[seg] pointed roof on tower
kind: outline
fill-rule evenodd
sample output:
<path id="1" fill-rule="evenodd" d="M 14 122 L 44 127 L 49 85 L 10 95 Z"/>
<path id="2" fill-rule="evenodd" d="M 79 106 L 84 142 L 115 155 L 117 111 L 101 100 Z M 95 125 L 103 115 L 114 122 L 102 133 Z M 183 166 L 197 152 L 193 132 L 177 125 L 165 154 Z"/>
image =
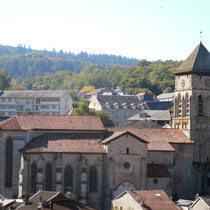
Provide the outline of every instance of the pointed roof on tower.
<path id="1" fill-rule="evenodd" d="M 210 74 L 210 54 L 209 52 L 202 43 L 201 41 L 198 46 L 195 49 L 189 56 L 178 68 L 175 72 L 176 74 L 183 73 L 195 73 Z"/>

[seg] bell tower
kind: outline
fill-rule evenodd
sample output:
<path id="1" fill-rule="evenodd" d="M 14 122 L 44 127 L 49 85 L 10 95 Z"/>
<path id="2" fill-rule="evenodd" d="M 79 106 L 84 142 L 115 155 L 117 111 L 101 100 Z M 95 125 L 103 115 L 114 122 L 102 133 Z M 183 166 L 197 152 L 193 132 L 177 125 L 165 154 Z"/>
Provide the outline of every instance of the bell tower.
<path id="1" fill-rule="evenodd" d="M 194 152 L 193 156 L 195 161 L 201 163 L 210 160 L 210 54 L 201 42 L 189 56 L 180 66 L 175 73 L 175 82 L 174 105 L 174 110 L 173 127 L 181 129 L 190 139 L 194 141 Z"/>

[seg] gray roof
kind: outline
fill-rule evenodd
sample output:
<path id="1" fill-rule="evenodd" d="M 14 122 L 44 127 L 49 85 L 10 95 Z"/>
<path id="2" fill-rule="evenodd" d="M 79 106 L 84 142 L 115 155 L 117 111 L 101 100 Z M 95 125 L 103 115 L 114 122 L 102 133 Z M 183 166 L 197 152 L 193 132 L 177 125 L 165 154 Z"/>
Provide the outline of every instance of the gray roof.
<path id="1" fill-rule="evenodd" d="M 119 107 L 121 107 L 123 106 L 121 105 L 126 103 L 128 107 L 131 107 L 131 104 L 135 104 L 137 107 L 140 103 L 140 101 L 138 97 L 136 96 L 121 96 L 117 95 L 119 96 L 109 95 L 97 95 L 97 98 L 102 107 L 106 108 L 105 104 L 108 102 L 109 103 L 111 107 L 116 103 L 118 103 Z"/>
<path id="2" fill-rule="evenodd" d="M 139 113 L 129 118 L 128 117 L 128 121 L 135 120 L 143 120 L 148 119 L 152 120 L 165 121 L 169 121 L 171 119 L 170 114 L 171 113 L 167 110 L 144 110 Z"/>
<path id="3" fill-rule="evenodd" d="M 154 110 L 166 110 L 170 109 L 173 105 L 173 101 L 148 101 L 144 102 L 144 103 L 147 108 L 147 109 Z"/>
<path id="4" fill-rule="evenodd" d="M 0 98 L 32 98 L 30 97 L 34 98 L 49 97 L 60 97 L 69 92 L 65 90 L 13 90 L 9 91 L 4 91 L 0 93 Z"/>
<path id="5" fill-rule="evenodd" d="M 184 73 L 188 72 L 193 73 L 210 73 L 210 54 L 208 51 L 201 42 L 200 43 L 195 49 L 183 63 L 177 69 L 175 73 Z"/>
<path id="6" fill-rule="evenodd" d="M 175 203 L 180 206 L 189 206 L 194 202 L 192 200 L 188 200 L 180 199 L 175 202 Z"/>
<path id="7" fill-rule="evenodd" d="M 173 98 L 174 96 L 174 92 L 170 92 L 172 93 L 163 93 L 157 96 L 158 101 L 159 100 L 162 99 Z"/>

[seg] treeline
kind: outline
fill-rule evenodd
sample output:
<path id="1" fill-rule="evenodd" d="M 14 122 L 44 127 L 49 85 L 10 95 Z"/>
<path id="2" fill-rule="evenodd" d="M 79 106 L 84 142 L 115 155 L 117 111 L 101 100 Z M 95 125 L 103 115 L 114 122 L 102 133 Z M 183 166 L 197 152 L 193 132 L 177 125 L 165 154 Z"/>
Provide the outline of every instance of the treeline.
<path id="1" fill-rule="evenodd" d="M 77 54 L 70 52 L 68 52 L 61 50 L 58 53 L 54 48 L 52 51 L 44 50 L 32 50 L 30 46 L 28 48 L 24 45 L 19 45 L 16 47 L 0 45 L 0 56 L 13 56 L 19 54 L 25 54 L 33 52 L 37 53 L 44 56 L 51 57 L 61 58 L 66 59 L 70 59 L 82 62 L 89 62 L 94 64 L 98 64 L 102 63 L 109 64 L 129 65 L 135 65 L 138 61 L 138 59 L 124 57 L 120 56 L 104 54 L 90 54 L 86 52 L 81 52 Z"/>
<path id="2" fill-rule="evenodd" d="M 65 71 L 59 71 L 52 75 L 47 75 L 27 78 L 21 83 L 19 85 L 27 89 L 63 89 L 72 90 L 78 93 L 83 87 L 91 85 L 96 88 L 106 87 L 110 89 L 113 89 L 119 86 L 120 87 L 130 94 L 136 94 L 140 92 L 147 92 L 151 94 L 159 94 L 163 92 L 170 92 L 174 90 L 174 75 L 173 73 L 180 64 L 180 62 L 176 61 L 154 61 L 154 62 L 143 60 L 138 62 L 136 66 L 126 67 L 128 68 L 122 69 L 117 66 L 110 66 L 103 70 L 99 69 L 93 64 L 89 64 L 84 67 L 80 73 L 73 73 L 67 70 Z"/>

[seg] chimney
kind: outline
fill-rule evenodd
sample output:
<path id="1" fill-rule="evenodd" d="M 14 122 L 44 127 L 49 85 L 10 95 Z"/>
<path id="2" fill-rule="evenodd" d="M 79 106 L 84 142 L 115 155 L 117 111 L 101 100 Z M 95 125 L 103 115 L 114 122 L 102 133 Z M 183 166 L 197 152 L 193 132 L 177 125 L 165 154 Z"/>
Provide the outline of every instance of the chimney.
<path id="1" fill-rule="evenodd" d="M 157 194 L 159 193 L 155 194 L 155 198 L 159 198 L 160 199 L 161 198 L 161 194 Z"/>

